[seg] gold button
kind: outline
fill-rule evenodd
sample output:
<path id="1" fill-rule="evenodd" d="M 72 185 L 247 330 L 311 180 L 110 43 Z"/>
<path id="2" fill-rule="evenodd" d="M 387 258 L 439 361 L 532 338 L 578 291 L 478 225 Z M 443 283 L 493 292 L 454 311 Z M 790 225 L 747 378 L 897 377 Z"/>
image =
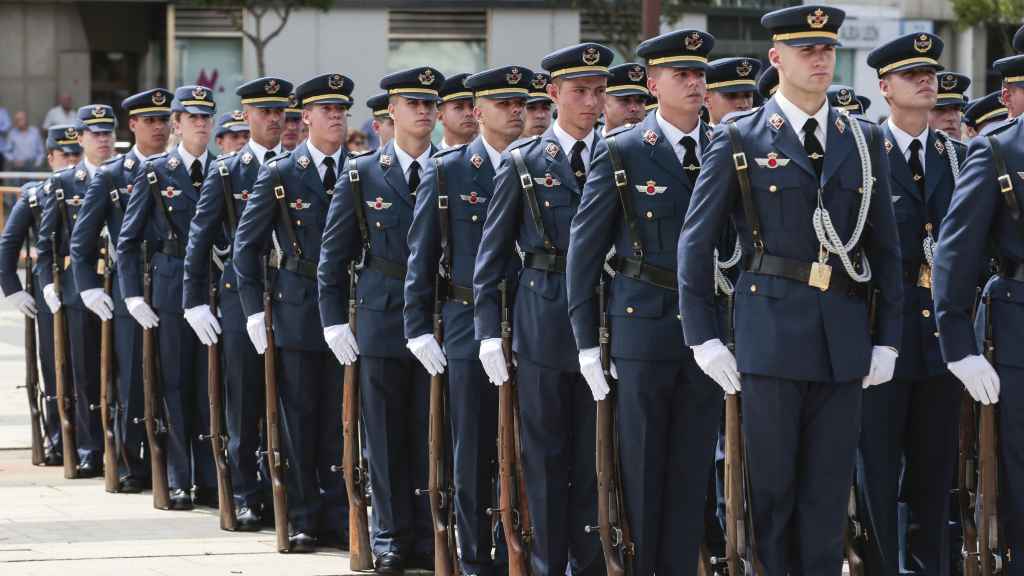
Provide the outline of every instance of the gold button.
<path id="1" fill-rule="evenodd" d="M 477 222 L 478 220 L 478 215 L 474 215 L 476 214 L 472 215 L 471 219 L 473 222 Z"/>
<path id="2" fill-rule="evenodd" d="M 73 221 L 75 219 L 77 219 L 77 214 L 73 214 L 72 217 Z"/>
<path id="3" fill-rule="evenodd" d="M 921 313 L 924 318 L 928 318 L 932 315 L 931 314 L 930 310 L 927 309 L 923 309 Z"/>
<path id="4" fill-rule="evenodd" d="M 646 212 L 646 216 L 648 219 L 652 219 L 654 215 L 653 211 L 648 211 Z"/>
<path id="5" fill-rule="evenodd" d="M 630 306 L 626 308 L 626 313 L 629 314 L 633 314 L 635 310 L 632 306 Z"/>
<path id="6" fill-rule="evenodd" d="M 231 284 L 229 283 L 225 283 L 225 288 L 231 289 L 229 288 L 231 288 Z"/>
<path id="7" fill-rule="evenodd" d="M 549 201 L 545 201 L 544 204 L 545 207 L 550 207 L 550 203 Z"/>
<path id="8" fill-rule="evenodd" d="M 382 225 L 380 221 L 377 221 L 375 224 L 375 225 L 378 229 L 382 227 Z"/>
<path id="9" fill-rule="evenodd" d="M 301 219 L 296 220 L 296 222 L 297 227 L 302 225 L 302 223 Z"/>
<path id="10" fill-rule="evenodd" d="M 940 334 L 939 333 L 938 331 L 935 331 L 933 334 L 934 337 L 938 338 Z"/>
<path id="11" fill-rule="evenodd" d="M 173 210 L 173 206 L 168 206 L 167 208 L 168 212 L 174 211 Z"/>
<path id="12" fill-rule="evenodd" d="M 756 293 L 757 291 L 757 286 L 756 284 L 752 284 L 750 287 L 750 291 L 753 293 Z"/>
<path id="13" fill-rule="evenodd" d="M 677 315 L 677 320 L 681 320 L 681 314 L 677 314 L 676 317 Z"/>
<path id="14" fill-rule="evenodd" d="M 777 191 L 777 186 L 773 184 L 769 186 L 769 192 L 773 192 L 773 193 Z"/>
<path id="15" fill-rule="evenodd" d="M 535 284 L 534 281 L 531 280 L 529 283 L 529 284 L 532 288 Z"/>

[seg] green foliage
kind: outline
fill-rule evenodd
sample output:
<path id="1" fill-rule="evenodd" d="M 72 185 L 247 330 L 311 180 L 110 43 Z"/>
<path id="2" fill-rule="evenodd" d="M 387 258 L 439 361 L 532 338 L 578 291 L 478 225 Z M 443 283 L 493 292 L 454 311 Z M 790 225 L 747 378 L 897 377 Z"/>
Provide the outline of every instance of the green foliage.
<path id="1" fill-rule="evenodd" d="M 1003 47 L 1003 53 L 1012 54 L 1011 36 L 1012 30 L 1007 29 L 1018 26 L 1024 18 L 1024 0 L 951 0 L 958 27 L 962 29 L 978 26 L 982 26 L 998 35 Z"/>

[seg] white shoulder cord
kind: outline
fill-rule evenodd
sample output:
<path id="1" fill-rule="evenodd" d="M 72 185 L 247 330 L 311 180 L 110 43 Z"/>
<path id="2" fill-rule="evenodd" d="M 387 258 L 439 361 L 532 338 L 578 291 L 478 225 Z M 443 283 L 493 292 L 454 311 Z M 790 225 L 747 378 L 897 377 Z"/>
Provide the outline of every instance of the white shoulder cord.
<path id="1" fill-rule="evenodd" d="M 861 252 L 861 263 L 864 271 L 858 273 L 848 253 L 857 246 L 867 220 L 874 183 L 870 155 L 858 120 L 850 119 L 847 111 L 840 111 L 851 127 L 862 168 L 862 176 L 861 201 L 855 228 L 848 244 L 843 244 L 832 223 L 829 212 L 824 206 L 822 198 L 822 188 L 818 189 L 818 204 L 813 214 L 812 223 L 821 248 L 819 260 L 823 265 L 827 260 L 830 253 L 838 255 L 847 274 L 856 282 L 865 283 L 871 281 L 872 273 L 866 256 Z"/>
<path id="2" fill-rule="evenodd" d="M 738 264 L 742 254 L 739 237 L 737 237 L 732 255 L 725 261 L 718 260 L 719 253 L 717 247 L 714 251 L 715 263 L 714 275 L 716 292 L 730 297 L 734 292 L 734 287 L 731 281 L 723 272 L 730 269 Z"/>
<path id="3" fill-rule="evenodd" d="M 952 140 L 943 132 L 937 131 L 937 137 L 943 141 L 950 167 L 953 176 L 954 182 L 959 178 L 959 163 Z M 935 240 L 930 222 L 926 227 L 926 234 L 923 240 L 923 252 L 929 267 L 933 267 Z"/>

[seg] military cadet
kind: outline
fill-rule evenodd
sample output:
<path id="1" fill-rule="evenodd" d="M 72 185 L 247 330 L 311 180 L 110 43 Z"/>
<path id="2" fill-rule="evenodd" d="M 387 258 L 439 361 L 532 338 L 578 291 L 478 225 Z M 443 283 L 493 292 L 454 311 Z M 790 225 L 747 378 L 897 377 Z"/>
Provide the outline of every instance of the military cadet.
<path id="1" fill-rule="evenodd" d="M 92 477 L 102 474 L 103 437 L 99 410 L 92 410 L 90 406 L 99 406 L 100 379 L 99 318 L 90 313 L 80 293 L 79 280 L 70 268 L 70 241 L 91 180 L 101 164 L 113 155 L 114 131 L 117 125 L 111 106 L 97 104 L 81 107 L 78 112 L 80 126 L 78 136 L 83 153 L 80 163 L 55 173 L 49 181 L 54 199 L 44 207 L 39 232 L 37 265 L 45 299 L 53 314 L 63 305 L 67 305 L 68 335 L 71 357 L 71 373 L 75 391 L 74 414 L 77 449 L 80 461 L 78 471 L 79 477 Z M 61 279 L 63 291 L 59 299 L 54 289 L 53 260 L 63 261 Z M 96 275 L 96 260 L 90 274 Z M 55 250 L 52 240 L 54 236 L 58 244 Z"/>
<path id="2" fill-rule="evenodd" d="M 135 180 L 149 157 L 162 153 L 165 149 L 170 130 L 169 119 L 173 94 L 161 87 L 133 95 L 122 101 L 121 106 L 128 116 L 135 143 L 130 151 L 103 164 L 90 183 L 71 240 L 71 263 L 84 304 L 101 320 L 114 320 L 114 346 L 113 355 L 116 360 L 118 401 L 120 409 L 115 421 L 122 452 L 118 457 L 119 492 L 137 493 L 149 484 L 150 469 L 145 456 L 147 442 L 144 423 L 144 396 L 142 378 L 141 329 L 129 313 L 118 280 L 122 270 L 116 265 L 116 248 L 126 209 L 132 195 Z M 107 295 L 103 290 L 101 280 L 95 273 L 97 260 L 109 253 L 112 267 L 112 295 Z"/>
<path id="3" fill-rule="evenodd" d="M 625 63 L 609 69 L 610 76 L 608 80 L 607 95 L 604 110 L 604 125 L 602 136 L 626 124 L 637 124 L 641 122 L 645 115 L 646 98 L 650 93 L 646 85 L 647 75 L 645 68 L 641 65 L 636 63 Z"/>
<path id="4" fill-rule="evenodd" d="M 596 401 L 604 399 L 610 389 L 602 369 L 598 343 L 599 308 L 595 295 L 609 247 L 616 248 L 610 263 L 616 273 L 609 286 L 607 313 L 610 318 L 612 370 L 619 382 L 615 399 L 618 411 L 620 443 L 631 448 L 621 451 L 627 513 L 637 552 L 634 568 L 637 575 L 695 574 L 704 531 L 705 490 L 710 477 L 722 410 L 723 393 L 697 366 L 685 348 L 679 317 L 675 262 L 677 240 L 694 182 L 699 174 L 701 153 L 709 144 L 709 128 L 698 118 L 705 94 L 705 69 L 715 38 L 704 32 L 684 28 L 641 42 L 636 54 L 647 61 L 648 86 L 662 105 L 639 125 L 610 132 L 596 147 L 595 157 L 571 231 L 567 271 L 569 311 L 581 368 Z M 612 174 L 624 170 L 628 181 L 617 183 Z"/>
<path id="5" fill-rule="evenodd" d="M 867 64 L 878 71 L 880 90 L 891 110 L 888 120 L 880 127 L 891 173 L 878 175 L 878 179 L 889 178 L 903 261 L 903 329 L 893 381 L 864 391 L 858 482 L 867 499 L 867 514 L 873 527 L 872 544 L 865 559 L 867 573 L 898 575 L 900 567 L 896 505 L 902 491 L 916 525 L 912 545 L 916 571 L 927 574 L 940 573 L 943 535 L 949 520 L 948 494 L 956 464 L 957 423 L 961 392 L 960 385 L 942 362 L 932 309 L 931 279 L 934 244 L 940 233 L 940 225 L 950 202 L 965 148 L 945 135 L 928 128 L 928 117 L 936 102 L 939 86 L 936 76 L 943 47 L 942 39 L 930 33 L 911 33 L 892 40 L 868 53 Z"/>
<path id="6" fill-rule="evenodd" d="M 999 466 L 999 523 L 1008 527 L 1000 536 L 1010 549 L 1010 565 L 1002 568 L 1007 574 L 1018 576 L 1024 572 L 1020 554 L 1024 547 L 1024 501 L 1020 487 L 1024 482 L 1024 446 L 1020 443 L 1024 435 L 1024 399 L 1020 385 L 1024 338 L 1021 310 L 1024 274 L 1024 239 L 1019 218 L 1021 180 L 1016 177 L 1024 168 L 1022 121 L 1018 119 L 994 126 L 984 138 L 975 138 L 970 144 L 936 248 L 933 275 L 934 302 L 942 355 L 949 369 L 963 384 L 974 400 L 986 405 L 998 403 L 997 438 Z M 985 285 L 975 321 L 974 313 L 977 279 L 987 272 L 990 253 L 995 255 L 999 270 Z M 984 337 L 985 349 L 978 344 Z"/>
<path id="7" fill-rule="evenodd" d="M 366 106 L 371 109 L 372 117 L 372 122 L 371 127 L 379 142 L 378 148 L 382 148 L 394 138 L 394 122 L 391 117 L 388 109 L 389 101 L 389 97 L 387 93 L 382 93 L 370 97 L 366 102 Z"/>
<path id="8" fill-rule="evenodd" d="M 658 109 L 658 101 L 656 97 L 652 95 L 648 95 L 645 99 L 645 116 L 650 114 Z"/>
<path id="9" fill-rule="evenodd" d="M 397 574 L 404 568 L 434 568 L 431 518 L 427 498 L 414 496 L 414 489 L 426 487 L 429 390 L 429 375 L 410 354 L 403 331 L 403 286 L 408 258 L 407 237 L 422 171 L 435 151 L 429 140 L 437 115 L 438 92 L 445 78 L 431 67 L 418 67 L 392 73 L 381 80 L 380 87 L 389 94 L 389 113 L 394 121 L 396 138 L 378 150 L 349 159 L 333 200 L 324 231 L 318 276 L 323 335 L 340 363 L 351 364 L 359 354 L 361 411 L 366 430 L 373 514 L 372 546 L 378 573 Z M 363 265 L 356 288 L 358 312 L 355 338 L 348 318 L 349 265 L 361 260 Z"/>
<path id="10" fill-rule="evenodd" d="M 438 147 L 443 150 L 453 146 L 470 143 L 476 137 L 478 130 L 477 122 L 473 113 L 474 106 L 472 93 L 464 85 L 465 79 L 471 75 L 467 73 L 460 73 L 446 78 L 439 92 L 441 102 L 438 107 L 438 120 L 443 129 L 443 137 Z"/>
<path id="11" fill-rule="evenodd" d="M 856 98 L 860 104 L 860 109 L 858 114 L 862 115 L 866 115 L 867 111 L 871 106 L 872 102 L 869 97 L 857 94 Z"/>
<path id="12" fill-rule="evenodd" d="M 305 139 L 307 130 L 302 119 L 302 110 L 294 93 L 289 96 L 288 107 L 284 110 L 283 127 L 280 140 L 282 149 L 287 151 L 294 150 L 301 141 Z"/>
<path id="13" fill-rule="evenodd" d="M 520 136 L 532 72 L 524 67 L 506 66 L 471 75 L 464 84 L 476 97 L 474 115 L 480 124 L 480 135 L 470 144 L 438 152 L 424 170 L 409 235 L 408 273 L 405 285 L 405 332 L 408 347 L 431 375 L 449 370 L 448 383 L 454 445 L 455 502 L 463 573 L 490 576 L 496 574 L 491 558 L 490 519 L 486 511 L 492 504 L 492 464 L 496 459 L 497 389 L 489 384 L 478 358 L 478 343 L 474 340 L 472 283 L 474 264 L 489 200 L 493 191 L 493 175 L 507 146 Z M 444 349 L 433 337 L 432 317 L 435 297 L 443 300 Z M 438 274 L 443 274 L 445 294 L 435 294 L 435 280 Z"/>
<path id="14" fill-rule="evenodd" d="M 205 87 L 188 85 L 175 89 L 171 110 L 174 129 L 180 142 L 172 151 L 148 159 L 136 177 L 133 192 L 128 202 L 117 247 L 120 289 L 128 311 L 144 330 L 157 330 L 161 390 L 168 420 L 166 439 L 168 481 L 171 510 L 187 510 L 193 507 L 192 487 L 195 483 L 195 503 L 217 508 L 218 500 L 211 444 L 198 437 L 209 432 L 209 413 L 206 354 L 201 351 L 200 341 L 188 327 L 182 311 L 183 271 L 188 227 L 194 212 L 210 156 L 207 147 L 211 135 L 215 105 L 211 91 Z M 161 239 L 151 243 L 152 300 L 148 303 L 143 300 L 143 240 Z"/>
<path id="15" fill-rule="evenodd" d="M 841 573 L 843 533 L 861 419 L 861 388 L 891 380 L 900 342 L 902 293 L 899 244 L 887 177 L 888 161 L 876 126 L 829 108 L 825 94 L 834 74 L 836 43 L 845 12 L 833 7 L 805 5 L 770 12 L 761 19 L 774 41 L 768 57 L 781 76 L 779 90 L 764 106 L 723 125 L 702 158 L 703 163 L 679 241 L 680 304 L 686 342 L 694 351 L 696 363 L 729 394 L 740 390 L 757 555 L 767 575 Z M 715 314 L 713 267 L 708 265 L 723 227 L 732 219 L 743 243 L 744 269 L 735 286 L 735 348 L 739 361 L 724 343 Z M 869 329 L 868 281 L 878 289 L 875 337 Z"/>
<path id="16" fill-rule="evenodd" d="M 993 62 L 993 68 L 1000 74 L 1002 81 L 1001 92 L 1001 100 L 1008 110 L 1009 118 L 1014 118 L 1024 113 L 1024 53 L 1001 58 Z"/>
<path id="17" fill-rule="evenodd" d="M 862 106 L 857 94 L 851 87 L 843 85 L 834 84 L 827 90 L 827 95 L 829 106 L 838 110 L 844 110 L 851 115 L 859 115 L 863 113 Z"/>
<path id="18" fill-rule="evenodd" d="M 551 125 L 553 116 L 553 101 L 546 91 L 551 79 L 549 75 L 543 72 L 535 72 L 530 84 L 530 91 L 528 95 L 524 129 L 522 136 L 526 137 L 543 135 Z"/>
<path id="19" fill-rule="evenodd" d="M 714 60 L 708 64 L 706 75 L 707 90 L 705 103 L 710 115 L 710 124 L 716 125 L 731 112 L 750 110 L 753 106 L 756 89 L 756 79 L 762 65 L 757 59 L 742 58 L 725 58 Z"/>
<path id="20" fill-rule="evenodd" d="M 769 64 L 762 72 L 758 78 L 757 83 L 757 91 L 759 96 L 764 100 L 770 99 L 778 89 L 779 85 L 779 75 L 778 71 L 774 66 Z"/>
<path id="21" fill-rule="evenodd" d="M 999 90 L 984 96 L 970 101 L 964 111 L 963 118 L 966 129 L 966 136 L 970 139 L 983 132 L 987 127 L 1002 123 L 1008 116 L 1008 110 L 1002 99 L 1002 94 Z"/>
<path id="22" fill-rule="evenodd" d="M 61 431 L 56 400 L 56 383 L 54 365 L 53 317 L 43 298 L 38 268 L 32 270 L 34 281 L 34 294 L 28 294 L 16 272 L 21 249 L 27 240 L 31 243 L 37 238 L 40 228 L 43 205 L 53 200 L 50 181 L 26 182 L 6 221 L 0 240 L 0 286 L 6 301 L 30 318 L 35 319 L 38 337 L 37 347 L 43 379 L 43 410 L 41 416 L 44 428 L 44 463 L 48 466 L 59 466 L 63 463 Z M 77 164 L 82 151 L 78 139 L 78 129 L 71 125 L 56 125 L 48 128 L 46 143 L 48 164 L 53 172 Z"/>
<path id="23" fill-rule="evenodd" d="M 967 98 L 965 94 L 971 83 L 971 79 L 964 75 L 952 72 L 941 72 L 936 75 L 939 88 L 935 106 L 929 114 L 929 127 L 934 130 L 940 130 L 952 138 L 961 138 L 961 133 L 963 111 L 967 103 Z"/>
<path id="24" fill-rule="evenodd" d="M 215 136 L 216 143 L 222 154 L 228 154 L 239 150 L 246 144 L 250 137 L 250 129 L 242 111 L 238 110 L 234 110 L 223 114 L 218 118 L 216 127 Z"/>
<path id="25" fill-rule="evenodd" d="M 604 564 L 598 539 L 584 530 L 596 522 L 595 431 L 595 406 L 577 360 L 571 353 L 575 348 L 569 317 L 565 275 L 570 223 L 578 205 L 599 137 L 593 127 L 604 108 L 605 90 L 612 51 L 600 44 L 585 43 L 556 50 L 541 61 L 553 79 L 547 90 L 560 109 L 556 122 L 540 137 L 534 136 L 515 142 L 504 154 L 497 172 L 474 273 L 475 335 L 481 341 L 479 356 L 490 381 L 500 386 L 510 379 L 501 347 L 499 286 L 519 247 L 523 254 L 523 264 L 514 301 L 513 348 L 518 361 L 517 389 L 520 412 L 522 451 L 528 500 L 534 528 L 530 554 L 534 575 L 563 575 L 569 562 L 573 574 L 604 574 Z"/>
<path id="26" fill-rule="evenodd" d="M 257 452 L 260 448 L 260 421 L 265 415 L 263 362 L 248 337 L 230 250 L 239 220 L 251 195 L 260 170 L 269 160 L 282 152 L 280 142 L 285 108 L 289 105 L 290 82 L 281 78 L 265 77 L 242 84 L 236 90 L 244 109 L 237 115 L 251 137 L 240 150 L 217 157 L 207 175 L 189 229 L 184 265 L 184 315 L 202 344 L 215 345 L 223 334 L 222 349 L 224 404 L 229 442 L 227 448 L 238 531 L 259 530 L 264 505 L 262 488 L 257 473 Z M 210 282 L 216 282 L 219 296 L 219 310 L 211 310 L 209 303 Z M 219 273 L 219 278 L 210 276 L 212 254 L 215 274 Z"/>
<path id="27" fill-rule="evenodd" d="M 346 117 L 352 102 L 353 81 L 340 73 L 321 74 L 297 86 L 295 92 L 302 110 L 303 123 L 310 127 L 310 137 L 290 152 L 266 163 L 259 173 L 238 224 L 234 242 L 234 264 L 248 334 L 258 354 L 264 354 L 267 348 L 263 302 L 264 289 L 273 295 L 273 331 L 275 339 L 284 448 L 291 552 L 312 552 L 316 544 L 342 547 L 348 544 L 347 499 L 342 475 L 331 470 L 341 457 L 342 368 L 330 354 L 319 322 L 316 274 L 324 225 L 343 165 Z M 264 256 L 271 248 L 271 235 L 275 240 L 267 286 L 264 279 Z"/>

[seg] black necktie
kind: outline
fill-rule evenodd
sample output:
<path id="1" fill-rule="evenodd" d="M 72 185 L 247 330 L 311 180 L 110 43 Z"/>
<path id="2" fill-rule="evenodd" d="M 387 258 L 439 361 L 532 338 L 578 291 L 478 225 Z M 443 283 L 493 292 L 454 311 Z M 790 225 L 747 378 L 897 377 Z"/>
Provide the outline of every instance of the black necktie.
<path id="1" fill-rule="evenodd" d="M 195 191 L 197 192 L 201 189 L 203 178 L 203 168 L 202 163 L 199 159 L 195 159 L 192 164 L 190 170 L 190 177 Z"/>
<path id="2" fill-rule="evenodd" d="M 585 165 L 582 158 L 582 153 L 586 146 L 582 140 L 577 140 L 571 151 L 570 166 L 573 172 L 580 190 L 583 188 L 586 180 L 586 176 Z"/>
<path id="3" fill-rule="evenodd" d="M 804 123 L 803 131 L 805 135 L 804 140 L 804 147 L 810 159 L 819 178 L 822 173 L 824 150 L 815 133 L 818 123 L 815 118 L 810 118 Z"/>
<path id="4" fill-rule="evenodd" d="M 690 182 L 691 186 L 695 184 L 700 170 L 700 165 L 696 150 L 696 142 L 691 136 L 685 136 L 680 139 L 680 144 L 684 147 L 685 151 L 683 159 L 683 165 L 684 171 Z"/>
<path id="5" fill-rule="evenodd" d="M 274 151 L 270 150 L 267 150 L 264 155 L 263 159 L 263 163 L 265 164 L 271 160 L 275 155 Z"/>
<path id="6" fill-rule="evenodd" d="M 337 180 L 334 166 L 335 162 L 334 157 L 328 156 L 323 159 L 323 164 L 326 169 L 323 178 L 323 182 L 325 191 L 330 191 L 334 189 Z"/>
<path id="7" fill-rule="evenodd" d="M 909 148 L 910 154 L 909 161 L 909 165 L 914 181 L 917 187 L 923 198 L 924 192 L 924 169 L 921 160 L 921 155 L 922 145 L 920 140 L 915 139 L 911 141 Z"/>
<path id="8" fill-rule="evenodd" d="M 410 194 L 414 196 L 420 182 L 420 166 L 418 162 L 414 160 L 411 164 L 409 170 L 409 176 L 408 181 Z"/>

